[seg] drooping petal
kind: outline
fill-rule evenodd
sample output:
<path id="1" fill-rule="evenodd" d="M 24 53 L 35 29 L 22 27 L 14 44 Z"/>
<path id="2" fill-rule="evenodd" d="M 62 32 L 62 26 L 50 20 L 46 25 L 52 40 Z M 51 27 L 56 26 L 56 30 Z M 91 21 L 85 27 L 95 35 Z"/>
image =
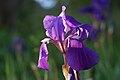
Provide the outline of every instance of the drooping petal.
<path id="1" fill-rule="evenodd" d="M 98 57 L 97 53 L 89 49 L 83 45 L 82 41 L 71 38 L 69 42 L 69 44 L 66 56 L 67 61 L 69 66 L 73 69 L 78 70 L 76 71 L 84 70 L 88 69 L 92 67 L 98 63 Z"/>
<path id="2" fill-rule="evenodd" d="M 47 62 L 48 60 L 48 53 L 47 46 L 46 46 L 49 42 L 50 41 L 46 39 L 46 41 L 44 38 L 43 42 L 40 47 L 40 50 L 38 63 L 38 67 L 46 70 L 49 70 L 49 67 Z"/>

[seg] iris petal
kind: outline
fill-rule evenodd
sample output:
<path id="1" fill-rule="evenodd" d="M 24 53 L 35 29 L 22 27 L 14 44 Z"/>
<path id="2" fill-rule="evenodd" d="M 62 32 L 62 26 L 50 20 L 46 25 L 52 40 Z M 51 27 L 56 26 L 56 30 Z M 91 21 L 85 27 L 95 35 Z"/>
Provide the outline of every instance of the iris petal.
<path id="1" fill-rule="evenodd" d="M 54 20 L 55 22 L 56 16 L 48 15 L 46 16 L 45 17 L 43 21 L 45 30 L 46 29 L 48 29 L 52 27 L 51 24 L 53 24 Z"/>
<path id="2" fill-rule="evenodd" d="M 65 9 L 66 11 L 66 7 L 64 6 L 62 6 L 62 11 L 60 15 L 58 16 L 61 16 L 63 21 L 64 29 L 64 30 L 66 33 L 72 29 L 70 28 L 75 28 L 81 24 L 71 16 L 66 16 Z"/>
<path id="3" fill-rule="evenodd" d="M 70 44 L 67 51 L 66 58 L 69 66 L 73 69 L 77 70 L 77 71 L 89 69 L 90 68 L 97 64 L 98 60 L 98 56 L 97 53 L 89 49 L 83 45 L 82 41 L 73 39 L 70 39 L 69 45 Z"/>
<path id="4" fill-rule="evenodd" d="M 49 43 L 49 39 L 48 41 L 43 42 L 40 47 L 40 50 L 38 63 L 38 67 L 46 70 L 49 70 L 49 67 L 47 62 L 48 58 L 48 51 L 46 45 L 47 44 Z"/>
<path id="5" fill-rule="evenodd" d="M 71 16 L 66 16 L 66 25 L 71 28 L 75 28 L 79 26 L 81 23 L 80 23 Z"/>
<path id="6" fill-rule="evenodd" d="M 47 17 L 46 15 L 43 21 L 44 23 L 44 27 L 46 30 L 46 35 L 54 40 L 64 40 L 64 37 L 66 33 L 72 29 L 80 26 L 81 24 L 76 20 L 72 17 L 70 16 L 66 16 L 65 12 L 66 8 L 65 6 L 62 6 L 62 10 L 61 14 L 57 17 L 49 15 Z"/>
<path id="7" fill-rule="evenodd" d="M 56 36 L 58 39 L 59 40 L 64 40 L 65 32 L 64 33 L 64 28 L 65 28 L 63 24 L 62 17 L 57 17 L 56 21 L 54 23 L 55 30 L 56 34 Z"/>
<path id="8" fill-rule="evenodd" d="M 45 17 L 43 23 L 44 21 L 44 27 L 46 30 L 46 35 L 54 40 L 63 40 L 64 38 L 64 33 L 65 35 L 64 28 L 62 18 L 63 17 L 57 16 L 59 17 L 51 16 L 47 16 Z"/>
<path id="9" fill-rule="evenodd" d="M 53 38 L 51 37 L 55 35 L 54 34 L 53 24 L 56 19 L 56 17 L 54 16 L 49 15 L 45 16 L 45 17 L 43 21 L 44 25 L 44 27 L 46 30 L 46 35 L 51 38 Z"/>
<path id="10" fill-rule="evenodd" d="M 79 36 L 79 38 L 81 38 L 83 40 L 87 38 L 94 39 L 95 37 L 93 33 L 93 29 L 92 25 L 88 24 L 83 24 L 79 25 L 79 27 L 75 27 L 77 28 L 73 29 L 71 34 L 69 35 L 75 36 Z"/>
<path id="11" fill-rule="evenodd" d="M 93 30 L 94 30 L 92 25 L 88 24 L 81 24 L 80 27 L 81 28 L 83 29 L 83 34 L 82 32 L 81 38 L 85 39 L 89 37 L 89 38 L 94 39 L 94 37 Z"/>

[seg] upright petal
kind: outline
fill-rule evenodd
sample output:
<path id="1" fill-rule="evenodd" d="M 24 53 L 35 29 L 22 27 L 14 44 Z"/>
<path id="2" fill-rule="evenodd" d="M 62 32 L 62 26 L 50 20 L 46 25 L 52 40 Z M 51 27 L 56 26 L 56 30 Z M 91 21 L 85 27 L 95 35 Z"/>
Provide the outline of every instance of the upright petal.
<path id="1" fill-rule="evenodd" d="M 48 58 L 48 51 L 46 45 L 47 44 L 49 43 L 49 39 L 48 41 L 47 39 L 42 41 L 45 41 L 41 44 L 40 49 L 39 58 L 38 63 L 38 67 L 46 70 L 49 70 L 49 67 L 47 62 Z"/>
<path id="2" fill-rule="evenodd" d="M 64 40 L 64 37 L 66 33 L 72 29 L 73 29 L 78 27 L 82 24 L 80 23 L 72 17 L 70 16 L 66 16 L 65 9 L 66 11 L 66 7 L 64 6 L 62 6 L 62 11 L 59 16 L 55 17 L 56 16 L 49 16 L 49 15 L 45 17 L 43 21 L 44 23 L 44 27 L 46 30 L 46 35 L 54 40 L 61 40 L 59 41 Z"/>
<path id="3" fill-rule="evenodd" d="M 66 24 L 65 25 L 70 28 L 72 29 L 77 27 L 81 25 L 81 23 L 80 23 L 71 16 L 66 16 Z"/>
<path id="4" fill-rule="evenodd" d="M 65 32 L 64 33 L 64 28 L 65 28 L 63 24 L 62 17 L 57 17 L 57 18 L 54 24 L 54 28 L 56 32 L 56 38 L 59 40 L 64 40 Z"/>
<path id="5" fill-rule="evenodd" d="M 51 25 L 52 25 L 56 18 L 56 16 L 48 15 L 46 16 L 45 17 L 43 21 L 45 30 L 46 29 L 48 29 L 52 27 Z"/>
<path id="6" fill-rule="evenodd" d="M 66 26 L 66 7 L 64 6 L 62 6 L 62 11 L 59 16 L 63 18 L 62 19 L 64 27 L 64 31 L 67 33 L 70 29 L 70 26 L 69 28 L 67 24 Z"/>
<path id="7" fill-rule="evenodd" d="M 54 40 L 63 40 L 64 38 L 64 33 L 65 35 L 64 31 L 64 27 L 63 24 L 62 17 L 58 16 L 59 17 L 51 16 L 47 16 L 45 17 L 43 23 L 44 21 L 44 27 L 46 30 L 46 35 Z"/>
<path id="8" fill-rule="evenodd" d="M 98 57 L 97 53 L 91 50 L 84 46 L 81 40 L 78 40 L 71 38 L 69 42 L 69 46 L 67 51 L 66 58 L 69 66 L 73 69 L 78 70 L 76 71 L 84 70 L 88 69 L 92 67 L 98 63 Z"/>
<path id="9" fill-rule="evenodd" d="M 45 17 L 43 21 L 44 25 L 45 30 L 46 28 L 46 35 L 51 38 L 54 39 L 51 37 L 55 36 L 54 32 L 55 32 L 53 28 L 54 22 L 56 19 L 56 17 L 54 16 L 49 15 L 45 16 Z"/>
<path id="10" fill-rule="evenodd" d="M 62 6 L 62 11 L 59 16 L 61 16 L 62 17 L 64 28 L 65 26 L 64 30 L 66 33 L 72 29 L 70 28 L 74 28 L 80 25 L 80 23 L 71 16 L 67 16 L 65 12 L 66 11 L 66 7 L 64 6 Z"/>
<path id="11" fill-rule="evenodd" d="M 80 26 L 82 24 L 80 23 L 71 16 L 66 16 L 66 20 L 65 18 L 64 23 L 65 29 L 64 30 L 66 33 L 71 30 Z"/>

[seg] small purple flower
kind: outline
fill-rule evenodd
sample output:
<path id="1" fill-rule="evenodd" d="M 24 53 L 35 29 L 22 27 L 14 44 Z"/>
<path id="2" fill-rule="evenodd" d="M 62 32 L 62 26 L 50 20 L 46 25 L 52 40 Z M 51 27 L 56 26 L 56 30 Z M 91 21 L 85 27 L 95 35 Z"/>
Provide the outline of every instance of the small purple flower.
<path id="1" fill-rule="evenodd" d="M 84 14 L 84 13 L 88 13 L 92 14 L 95 19 L 98 20 L 103 20 L 101 21 L 106 20 L 107 17 L 106 16 L 104 13 L 105 9 L 106 11 L 110 2 L 110 0 L 92 0 L 92 2 L 90 6 L 86 7 L 80 9 L 80 12 Z"/>
<path id="2" fill-rule="evenodd" d="M 24 52 L 26 50 L 26 46 L 24 42 L 20 37 L 16 36 L 17 37 L 14 37 L 11 44 L 10 49 L 11 52 L 15 52 L 14 51 L 18 53 Z"/>
<path id="3" fill-rule="evenodd" d="M 92 34 L 93 30 L 92 26 L 88 24 L 82 24 L 77 21 L 72 17 L 65 14 L 66 7 L 64 6 L 62 6 L 62 11 L 60 15 L 59 16 L 55 16 L 49 15 L 45 16 L 44 20 L 43 20 L 45 31 L 46 29 L 46 35 L 50 38 L 46 38 L 41 41 L 42 43 L 40 47 L 40 51 L 38 63 L 38 67 L 47 70 L 49 70 L 49 67 L 47 62 L 48 60 L 48 52 L 46 44 L 53 43 L 62 53 L 66 55 L 67 64 L 73 69 L 77 71 L 84 70 L 88 69 L 92 67 L 98 63 L 98 57 L 97 53 L 93 51 L 86 47 L 83 43 L 83 41 L 89 37 L 92 38 Z M 67 37 L 67 38 L 65 37 L 66 35 L 69 31 L 73 31 Z"/>
<path id="4" fill-rule="evenodd" d="M 95 5 L 99 6 L 100 7 L 106 9 L 104 8 L 108 8 L 110 1 L 111 0 L 92 0 L 92 4 Z"/>

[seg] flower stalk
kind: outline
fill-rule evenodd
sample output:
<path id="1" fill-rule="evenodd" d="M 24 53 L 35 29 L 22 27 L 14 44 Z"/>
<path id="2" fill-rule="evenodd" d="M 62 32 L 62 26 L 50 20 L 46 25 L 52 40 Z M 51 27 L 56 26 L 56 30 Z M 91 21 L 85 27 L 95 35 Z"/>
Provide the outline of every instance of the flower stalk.
<path id="1" fill-rule="evenodd" d="M 80 80 L 79 76 L 79 72 L 75 70 L 74 69 L 75 78 L 76 80 Z"/>

